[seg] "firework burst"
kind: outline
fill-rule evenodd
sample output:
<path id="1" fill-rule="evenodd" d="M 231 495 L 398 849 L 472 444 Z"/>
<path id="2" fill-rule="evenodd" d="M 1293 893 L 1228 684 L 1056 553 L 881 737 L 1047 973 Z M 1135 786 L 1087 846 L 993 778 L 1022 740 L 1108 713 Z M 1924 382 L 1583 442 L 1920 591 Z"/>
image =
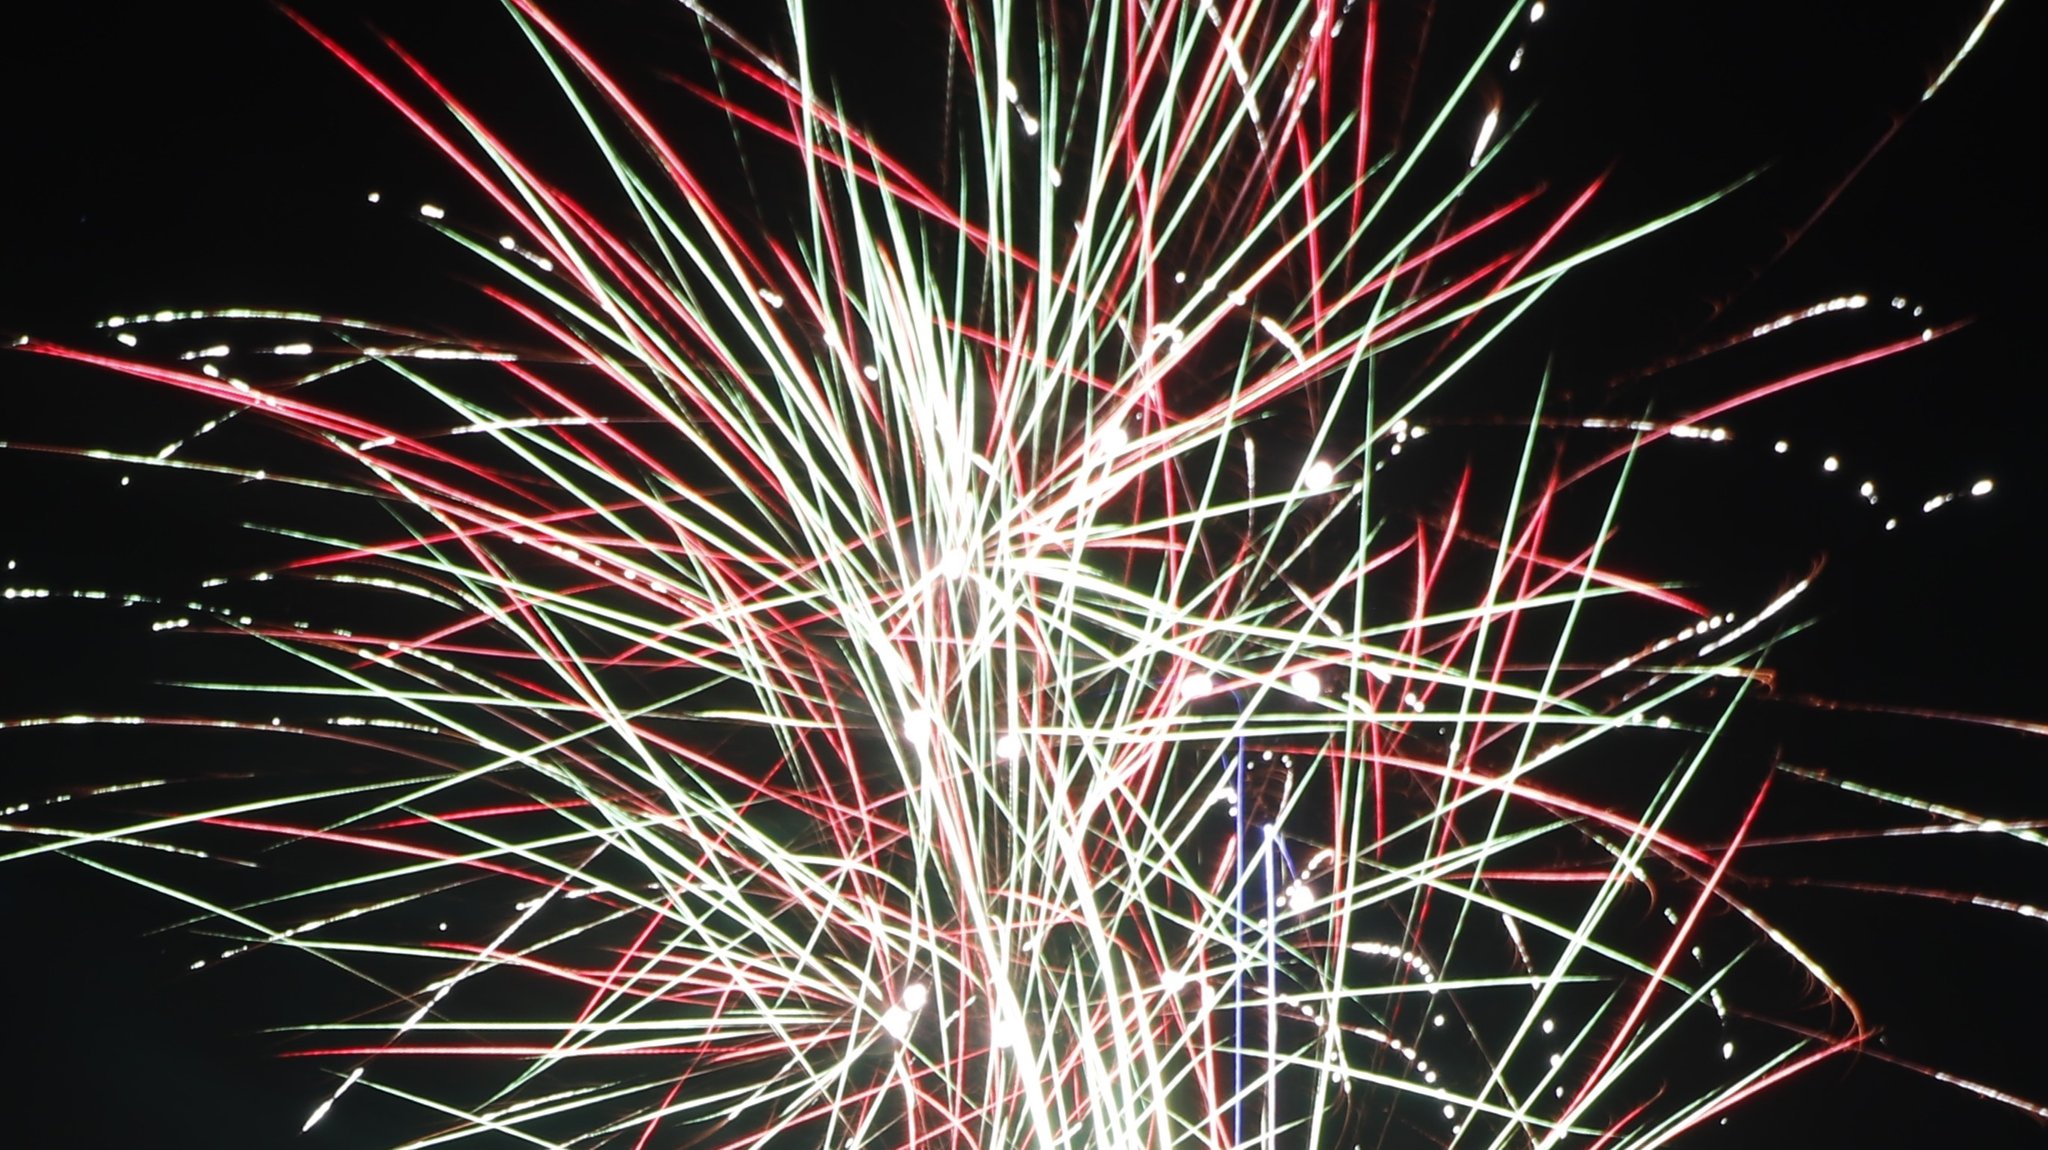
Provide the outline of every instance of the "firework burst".
<path id="1" fill-rule="evenodd" d="M 113 340 L 181 349 L 159 360 L 29 339 L 22 347 L 200 397 L 218 414 L 160 451 L 73 453 L 313 489 L 339 509 L 289 528 L 301 551 L 153 606 L 164 629 L 231 632 L 271 661 L 207 683 L 238 702 L 141 722 L 263 731 L 342 748 L 347 765 L 312 782 L 238 779 L 146 814 L 57 819 L 32 801 L 8 813 L 12 857 L 58 853 L 185 901 L 227 939 L 214 962 L 256 947 L 292 951 L 374 988 L 373 1003 L 303 1028 L 296 1052 L 336 1070 L 307 1127 L 378 1091 L 424 1107 L 437 1125 L 412 1146 L 480 1136 L 550 1146 L 1662 1146 L 1874 1035 L 1852 992 L 1756 897 L 1774 788 L 1847 789 L 1952 831 L 2041 843 L 2038 830 L 1776 764 L 1730 745 L 1743 699 L 1769 688 L 1766 652 L 1794 621 L 1808 578 L 1711 601 L 1613 553 L 1639 459 L 1731 434 L 1722 419 L 1747 403 L 1917 348 L 1949 330 L 1918 322 L 1815 363 L 1644 414 L 1561 406 L 1536 360 L 1501 459 L 1438 455 L 1447 403 L 1571 274 L 1714 205 L 1721 190 L 1601 231 L 1584 223 L 1606 180 L 1501 190 L 1522 114 L 1498 94 L 1543 10 L 1516 4 L 1434 41 L 1394 6 L 1267 2 L 944 7 L 943 150 L 928 162 L 871 133 L 818 64 L 832 56 L 802 5 L 765 31 L 683 4 L 709 63 L 655 94 L 609 71 L 548 8 L 511 0 L 508 15 L 601 160 L 601 186 L 562 183 L 395 42 L 367 52 L 301 23 L 467 178 L 473 209 L 417 204 L 419 218 L 476 262 L 505 336 L 485 339 L 345 315 L 245 309 L 150 313 L 106 321 Z M 678 87 L 739 144 L 710 161 L 663 124 Z M 288 881 L 255 894 L 165 874 L 173 863 L 262 863 Z M 1701 355 L 1873 304 L 1848 294 L 1785 312 Z M 2043 1117 L 2038 1104 L 1973 1079 L 1963 1087 Z M 110 712 L 7 725 L 136 721 Z"/>

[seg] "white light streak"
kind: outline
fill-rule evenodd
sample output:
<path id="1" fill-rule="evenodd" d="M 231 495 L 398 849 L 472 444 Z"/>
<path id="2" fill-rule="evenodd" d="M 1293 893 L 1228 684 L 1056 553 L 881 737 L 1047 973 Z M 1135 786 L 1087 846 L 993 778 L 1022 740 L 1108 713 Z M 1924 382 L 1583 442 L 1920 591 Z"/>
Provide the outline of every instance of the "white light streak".
<path id="1" fill-rule="evenodd" d="M 1489 108 L 1481 124 L 1473 149 L 1468 166 L 1476 168 L 1481 161 L 1499 124 L 1500 111 L 1497 105 Z"/>

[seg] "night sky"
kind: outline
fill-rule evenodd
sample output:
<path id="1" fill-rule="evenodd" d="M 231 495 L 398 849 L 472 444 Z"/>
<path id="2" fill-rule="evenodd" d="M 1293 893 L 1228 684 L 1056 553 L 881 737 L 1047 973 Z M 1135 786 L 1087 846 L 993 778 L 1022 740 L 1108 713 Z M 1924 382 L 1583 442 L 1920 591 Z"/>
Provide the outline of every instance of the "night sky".
<path id="1" fill-rule="evenodd" d="M 1558 3 L 1528 37 L 1527 66 L 1500 89 L 1509 109 L 1535 112 L 1495 188 L 1614 175 L 1579 237 L 1584 241 L 1758 170 L 1754 183 L 1708 213 L 1576 277 L 1504 351 L 1516 379 L 1479 385 L 1475 423 L 1526 414 L 1527 384 L 1554 353 L 1560 404 L 1579 414 L 1668 410 L 1901 334 L 1902 318 L 1875 307 L 1642 383 L 1641 369 L 1819 300 L 1855 292 L 1925 308 L 1925 323 L 1972 322 L 1936 344 L 1730 416 L 1736 440 L 1692 465 L 1671 451 L 1642 475 L 1641 511 L 1619 545 L 1648 574 L 1753 597 L 1823 569 L 1796 616 L 1819 623 L 1780 649 L 1778 689 L 1744 720 L 1758 753 L 1875 780 L 2008 820 L 2048 816 L 2048 741 L 1956 722 L 1812 709 L 1808 697 L 2045 721 L 2039 532 L 2044 501 L 2040 186 L 2023 175 L 2039 145 L 2039 6 L 2013 5 L 1935 102 L 1916 97 L 1977 17 L 1977 5 L 1703 4 Z M 410 206 L 431 198 L 478 222 L 491 210 L 386 107 L 272 7 L 221 1 L 196 5 L 48 6 L 0 39 L 8 139 L 0 249 L 0 330 L 105 347 L 92 322 L 114 313 L 217 304 L 307 307 L 464 330 L 503 330 L 464 256 L 415 223 Z M 0 1078 L 0 1139 L 21 1146 L 375 1146 L 409 1128 L 405 1111 L 358 1090 L 344 1113 L 301 1137 L 298 1124 L 330 1087 L 321 1066 L 277 1057 L 298 1040 L 264 1032 L 350 1000 L 328 973 L 278 955 L 188 972 L 208 943 L 176 930 L 179 907 L 74 864 L 43 858 L 0 870 L 0 985 L 9 989 L 12 1069 Z M 2048 922 L 1842 891 L 1761 894 L 1866 1001 L 1893 1051 L 2048 1100 Z M 11 584 L 180 588 L 217 571 L 259 566 L 278 544 L 236 524 L 289 519 L 292 497 L 135 473 L 111 465 L 0 452 L 0 544 Z M 2040 1146 L 2048 1131 L 2011 1111 L 1869 1060 L 1838 1060 L 1686 1144 Z M 134 614 L 76 604 L 8 602 L 0 612 L 0 718 L 148 706 L 191 664 Z M 313 20 L 367 50 L 371 22 L 409 46 L 551 172 L 588 162 L 544 77 L 493 4 L 308 4 Z M 146 450 L 206 416 L 200 406 L 74 366 L 14 354 L 0 360 L 0 440 Z M 847 4 L 830 35 L 848 59 L 849 105 L 872 108 L 881 137 L 914 158 L 935 156 L 938 106 L 921 70 L 875 64 L 942 47 L 943 28 L 918 4 Z M 0 805 L 92 779 L 174 770 L 257 770 L 292 748 L 194 742 L 168 764 L 142 732 L 0 732 Z M 1814 863 L 1839 878 L 1867 860 L 1886 878 L 2048 906 L 2048 853 L 1971 841 L 1891 844 Z M 574 7 L 597 51 L 627 76 L 702 51 L 678 6 L 610 0 Z M 673 86 L 642 89 L 688 133 L 725 130 Z M 1921 501 L 1987 476 L 1996 492 L 1922 516 Z M 1845 807 L 1841 825 L 1895 821 L 1885 810 Z M 1885 499 L 1872 509 L 1855 492 L 1867 478 Z"/>

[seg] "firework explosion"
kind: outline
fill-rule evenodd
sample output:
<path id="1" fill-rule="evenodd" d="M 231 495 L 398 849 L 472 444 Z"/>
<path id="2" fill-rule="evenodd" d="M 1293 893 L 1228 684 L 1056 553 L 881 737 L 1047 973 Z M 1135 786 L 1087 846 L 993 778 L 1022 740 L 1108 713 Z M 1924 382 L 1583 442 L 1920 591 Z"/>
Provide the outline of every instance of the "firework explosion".
<path id="1" fill-rule="evenodd" d="M 1642 467 L 1672 448 L 1729 439 L 1726 416 L 1770 395 L 1916 349 L 1949 330 L 1917 321 L 1819 361 L 1644 414 L 1561 405 L 1537 358 L 1499 457 L 1426 456 L 1474 378 L 1570 274 L 1712 207 L 1720 190 L 1604 231 L 1583 224 L 1605 181 L 1500 190 L 1522 114 L 1498 94 L 1532 47 L 1542 5 L 1509 6 L 1414 57 L 1415 13 L 1290 3 L 944 8 L 948 99 L 929 110 L 950 144 L 931 164 L 873 136 L 833 86 L 803 9 L 766 31 L 685 6 L 712 64 L 680 85 L 740 145 L 708 161 L 665 128 L 659 99 L 611 72 L 545 9 L 515 0 L 509 12 L 602 160 L 605 184 L 570 190 L 395 43 L 372 54 L 304 27 L 468 177 L 476 214 L 425 202 L 417 214 L 477 263 L 506 337 L 485 339 L 334 314 L 239 309 L 119 316 L 104 327 L 123 346 L 178 347 L 160 360 L 31 340 L 22 346 L 203 398 L 216 414 L 158 451 L 72 453 L 301 488 L 331 519 L 293 518 L 294 557 L 150 606 L 163 629 L 231 633 L 273 660 L 208 683 L 238 701 L 176 715 L 15 718 L 10 731 L 93 722 L 258 731 L 342 749 L 335 772 L 190 785 L 142 781 L 9 809 L 12 858 L 58 853 L 186 902 L 225 940 L 204 963 L 288 949 L 375 992 L 293 1047 L 337 1074 L 308 1128 L 379 1092 L 427 1109 L 435 1134 L 557 1146 L 1661 1146 L 1874 1036 L 1855 996 L 1761 901 L 1765 816 L 1785 788 L 1851 792 L 1938 833 L 2039 834 L 1935 802 L 1826 777 L 1730 746 L 1744 699 L 1770 689 L 1769 648 L 1797 619 L 1808 574 L 1713 601 L 1613 552 Z M 1837 313 L 1916 306 L 1846 294 L 1789 310 L 1697 354 L 1721 353 Z M 187 866 L 257 864 L 286 881 L 253 894 Z M 1973 1078 L 1957 1086 L 2038 1116 L 2039 1104 Z"/>

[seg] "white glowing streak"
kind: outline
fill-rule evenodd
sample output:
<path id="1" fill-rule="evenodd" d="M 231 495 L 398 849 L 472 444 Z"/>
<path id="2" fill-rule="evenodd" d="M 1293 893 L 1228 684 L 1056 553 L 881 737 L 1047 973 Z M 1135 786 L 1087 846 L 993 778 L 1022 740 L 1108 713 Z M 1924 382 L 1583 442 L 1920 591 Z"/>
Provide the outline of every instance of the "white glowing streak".
<path id="1" fill-rule="evenodd" d="M 437 205 L 430 203 L 422 203 L 419 208 L 419 214 L 427 219 L 439 220 L 445 218 L 445 210 Z"/>
<path id="2" fill-rule="evenodd" d="M 1259 320 L 1261 328 L 1273 339 L 1283 347 L 1298 364 L 1307 365 L 1307 358 L 1301 344 L 1293 338 L 1283 325 L 1271 317 L 1261 316 Z"/>
<path id="3" fill-rule="evenodd" d="M 302 1126 L 302 1133 L 308 1131 L 328 1114 L 341 1092 L 354 1084 L 363 1075 L 363 1068 L 359 1067 L 352 1070 L 342 1087 L 316 1107 Z"/>
<path id="4" fill-rule="evenodd" d="M 1800 596 L 1810 585 L 1811 580 L 1802 580 L 1775 599 L 1758 614 L 1719 639 L 1704 645 L 1699 649 L 1699 654 L 1703 656 L 1728 645 L 1751 632 L 1762 623 L 1782 610 Z"/>
<path id="5" fill-rule="evenodd" d="M 410 358 L 426 360 L 455 360 L 485 362 L 512 362 L 520 357 L 512 353 L 480 351 L 458 348 L 374 349 L 365 348 L 366 352 L 390 358 Z"/>
<path id="6" fill-rule="evenodd" d="M 1868 305 L 1869 298 L 1860 292 L 1851 295 L 1834 298 L 1797 311 L 1786 313 L 1753 328 L 1751 332 L 1751 337 L 1760 337 L 1785 328 L 1807 319 L 1843 310 L 1858 310 Z"/>
<path id="7" fill-rule="evenodd" d="M 1489 109 L 1483 121 L 1468 166 L 1477 168 L 1498 126 L 1500 114 L 1499 108 L 1496 106 Z"/>
<path id="8" fill-rule="evenodd" d="M 1394 944 L 1372 941 L 1353 943 L 1351 949 L 1355 952 L 1373 956 L 1389 958 L 1407 967 L 1418 975 L 1426 983 L 1433 983 L 1438 978 L 1435 969 L 1428 961 L 1412 951 Z"/>
<path id="9" fill-rule="evenodd" d="M 1224 58 L 1228 69 L 1236 81 L 1242 97 L 1241 107 L 1244 117 L 1251 124 L 1262 151 L 1267 145 L 1263 124 L 1258 114 L 1251 70 L 1247 67 L 1236 35 L 1226 27 L 1223 15 L 1212 0 L 1204 0 L 1204 11 L 1216 28 L 1222 32 Z"/>
<path id="10" fill-rule="evenodd" d="M 1960 49 L 1924 92 L 1921 98 L 1923 102 L 1932 98 L 1960 65 L 1964 58 L 1974 50 L 1993 19 L 2003 7 L 2004 0 L 1993 0 Z"/>
<path id="11" fill-rule="evenodd" d="M 1023 746 L 1022 740 L 1016 733 L 1005 733 L 997 739 L 994 748 L 995 754 L 1003 760 L 1013 762 L 1021 757 Z"/>

